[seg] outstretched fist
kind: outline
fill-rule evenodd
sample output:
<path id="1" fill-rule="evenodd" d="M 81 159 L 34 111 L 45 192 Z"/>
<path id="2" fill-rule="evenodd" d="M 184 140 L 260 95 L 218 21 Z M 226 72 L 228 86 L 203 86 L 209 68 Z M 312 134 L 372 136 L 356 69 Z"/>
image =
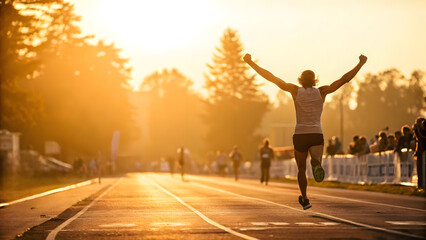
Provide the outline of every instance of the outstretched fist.
<path id="1" fill-rule="evenodd" d="M 250 62 L 251 60 L 251 55 L 247 53 L 246 55 L 245 53 L 245 57 L 244 55 L 243 59 L 245 62 Z"/>
<path id="2" fill-rule="evenodd" d="M 363 55 L 361 55 L 360 54 L 359 59 L 362 64 L 366 63 L 367 59 L 367 57 Z"/>

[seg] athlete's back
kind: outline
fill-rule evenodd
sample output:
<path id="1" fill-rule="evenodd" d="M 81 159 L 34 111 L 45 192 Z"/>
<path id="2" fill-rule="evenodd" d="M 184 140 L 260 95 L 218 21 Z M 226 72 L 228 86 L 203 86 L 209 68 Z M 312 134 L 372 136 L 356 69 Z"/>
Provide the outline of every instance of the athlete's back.
<path id="1" fill-rule="evenodd" d="M 300 87 L 298 90 L 295 101 L 294 101 L 296 113 L 296 118 L 297 122 L 295 130 L 295 134 L 320 133 L 322 133 L 321 120 L 321 116 L 323 108 L 323 99 L 320 92 L 318 88 L 308 88 Z"/>

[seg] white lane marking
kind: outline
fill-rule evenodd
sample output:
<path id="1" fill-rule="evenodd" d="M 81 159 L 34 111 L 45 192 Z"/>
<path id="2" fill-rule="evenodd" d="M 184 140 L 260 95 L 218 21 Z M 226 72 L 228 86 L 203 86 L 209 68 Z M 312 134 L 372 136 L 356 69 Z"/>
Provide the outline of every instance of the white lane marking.
<path id="1" fill-rule="evenodd" d="M 270 225 L 279 226 L 283 226 L 290 225 L 290 223 L 282 222 L 251 222 L 252 225 L 259 226 L 266 226 Z M 300 225 L 317 225 L 328 226 L 332 226 L 339 225 L 339 223 L 333 222 L 320 222 L 316 223 L 312 222 L 298 222 L 293 224 Z"/>
<path id="2" fill-rule="evenodd" d="M 387 223 L 395 225 L 403 225 L 420 226 L 425 226 L 426 224 L 426 222 L 416 221 L 384 221 Z"/>
<path id="3" fill-rule="evenodd" d="M 138 224 L 126 223 L 113 223 L 111 224 L 105 224 L 99 225 L 99 227 L 106 228 L 115 228 L 132 227 L 136 227 L 137 225 Z"/>
<path id="4" fill-rule="evenodd" d="M 251 240 L 257 240 L 257 238 L 252 237 L 235 231 L 220 224 L 214 221 L 207 217 L 203 214 L 185 202 L 177 196 L 168 191 L 162 187 L 153 180 L 147 177 L 143 176 L 145 178 L 149 180 L 152 184 L 165 193 L 172 197 L 192 211 L 208 223 L 216 227 L 236 236 L 244 239 Z"/>
<path id="5" fill-rule="evenodd" d="M 6 206 L 30 200 L 41 197 L 49 195 L 55 193 L 64 191 L 75 188 L 80 187 L 91 184 L 96 181 L 92 179 L 93 180 L 89 180 L 75 184 L 74 184 L 64 187 L 51 190 L 41 193 L 30 196 L 5 203 L 0 203 L 0 208 Z"/>
<path id="6" fill-rule="evenodd" d="M 294 224 L 298 225 L 305 226 L 315 226 L 318 224 L 311 222 L 297 222 Z"/>
<path id="7" fill-rule="evenodd" d="M 122 178 L 119 179 L 119 180 L 112 185 L 106 190 L 96 198 L 88 205 L 85 207 L 72 217 L 68 219 L 60 225 L 51 231 L 47 237 L 46 236 L 46 240 L 51 240 L 55 239 L 56 235 L 65 227 L 73 221 L 83 214 L 101 198 L 104 196 L 121 182 Z"/>
<path id="8" fill-rule="evenodd" d="M 364 203 L 389 207 L 396 208 L 411 210 L 423 212 L 426 212 L 426 209 L 422 209 L 406 207 L 402 206 L 389 204 L 372 202 L 368 201 L 352 199 L 348 198 L 334 196 L 321 194 L 311 193 L 310 195 L 322 196 L 322 197 L 338 199 L 348 201 Z M 258 191 L 266 192 L 271 193 L 271 191 L 264 188 L 262 188 L 255 186 L 246 186 L 245 184 L 241 183 L 225 183 L 211 180 L 194 176 L 189 176 L 192 178 L 199 179 L 202 181 L 206 181 L 211 182 L 222 185 L 229 186 L 233 186 L 252 190 L 255 189 Z M 274 186 L 274 184 L 270 184 L 270 186 Z M 296 194 L 299 195 L 301 194 Z"/>
<path id="9" fill-rule="evenodd" d="M 271 222 L 270 224 L 274 225 L 279 226 L 289 225 L 289 223 L 283 222 Z"/>
<path id="10" fill-rule="evenodd" d="M 319 222 L 319 224 L 326 226 L 333 226 L 338 225 L 341 223 L 331 222 Z"/>
<path id="11" fill-rule="evenodd" d="M 377 203 L 368 201 L 352 199 L 341 197 L 334 196 L 321 194 L 314 194 L 316 193 L 310 195 L 314 195 L 321 196 L 327 198 L 332 198 L 349 201 L 356 202 L 371 204 L 376 205 L 384 206 L 388 207 L 404 209 L 418 211 L 422 212 L 426 212 L 426 210 L 424 209 L 420 209 L 407 207 L 395 205 L 388 204 L 382 203 Z"/>
<path id="12" fill-rule="evenodd" d="M 262 227 L 248 227 L 246 228 L 240 228 L 241 231 L 250 231 L 250 230 L 254 231 L 258 231 L 270 229 L 272 228 Z"/>
<path id="13" fill-rule="evenodd" d="M 362 227 L 369 229 L 376 230 L 393 234 L 411 237 L 425 239 L 423 236 L 400 232 L 384 228 L 378 227 L 349 220 L 337 217 L 322 213 L 297 209 L 286 205 L 258 198 L 246 196 L 238 194 L 217 188 L 205 185 L 200 183 L 194 182 L 189 182 L 192 184 L 218 191 L 219 192 L 227 193 L 227 194 L 247 199 L 251 200 L 258 201 L 274 205 L 283 207 L 304 213 L 308 213 L 317 215 L 336 220 L 337 221 L 343 222 L 354 225 Z"/>
<path id="14" fill-rule="evenodd" d="M 269 224 L 266 222 L 251 222 L 252 225 L 261 226 L 266 226 Z"/>
<path id="15" fill-rule="evenodd" d="M 157 226 L 172 227 L 180 226 L 189 225 L 189 224 L 182 223 L 176 222 L 162 222 L 158 223 L 154 223 L 150 225 Z"/>

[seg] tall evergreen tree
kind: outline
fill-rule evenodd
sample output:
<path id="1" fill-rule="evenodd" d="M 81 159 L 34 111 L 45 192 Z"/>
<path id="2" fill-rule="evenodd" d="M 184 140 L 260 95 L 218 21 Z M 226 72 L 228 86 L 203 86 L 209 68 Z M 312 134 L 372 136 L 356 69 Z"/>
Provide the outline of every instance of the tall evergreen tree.
<path id="1" fill-rule="evenodd" d="M 206 112 L 203 116 L 204 121 L 208 128 L 206 138 L 206 142 L 211 150 L 219 149 L 225 151 L 230 150 L 233 145 L 239 145 L 243 153 L 251 159 L 260 143 L 260 137 L 256 135 L 256 131 L 260 124 L 264 115 L 268 108 L 269 102 L 267 97 L 259 88 L 260 84 L 256 83 L 255 75 L 249 72 L 249 67 L 242 61 L 243 53 L 243 47 L 236 29 L 227 28 L 222 36 L 220 47 L 217 47 L 212 59 L 212 64 L 207 64 L 210 73 L 205 75 L 206 79 L 206 83 L 205 87 L 208 93 Z"/>

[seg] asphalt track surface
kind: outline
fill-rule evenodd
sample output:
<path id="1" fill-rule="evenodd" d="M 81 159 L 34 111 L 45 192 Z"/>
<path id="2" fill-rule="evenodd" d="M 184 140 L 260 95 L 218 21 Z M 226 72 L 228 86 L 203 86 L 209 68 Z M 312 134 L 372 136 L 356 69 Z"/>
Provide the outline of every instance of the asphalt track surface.
<path id="1" fill-rule="evenodd" d="M 236 183 L 232 178 L 187 175 L 183 182 L 178 175 L 150 173 L 135 173 L 116 179 L 88 198 L 72 206 L 57 216 L 31 229 L 23 234 L 22 239 L 426 239 L 426 198 L 347 190 L 308 187 L 308 195 L 313 206 L 310 210 L 303 210 L 298 201 L 299 192 L 297 184 L 271 183 L 267 186 L 261 185 L 259 181 L 242 179 Z"/>

